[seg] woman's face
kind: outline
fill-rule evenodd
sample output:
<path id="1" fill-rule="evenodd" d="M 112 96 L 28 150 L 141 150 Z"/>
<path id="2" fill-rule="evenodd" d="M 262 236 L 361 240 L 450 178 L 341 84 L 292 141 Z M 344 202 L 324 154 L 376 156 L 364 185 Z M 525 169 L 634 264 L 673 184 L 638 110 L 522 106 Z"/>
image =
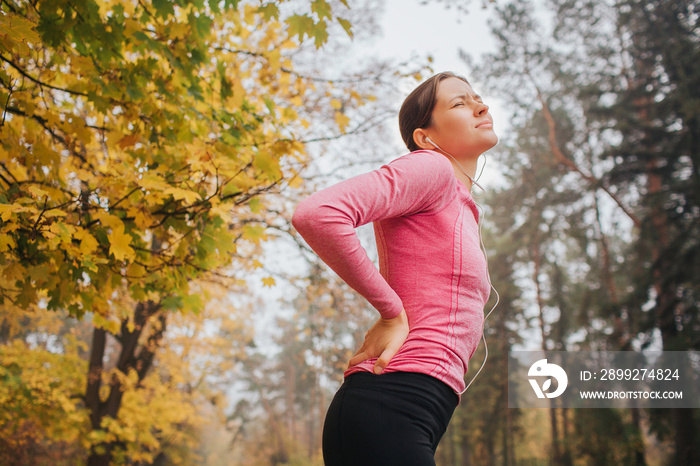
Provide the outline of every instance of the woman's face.
<path id="1" fill-rule="evenodd" d="M 424 128 L 425 133 L 441 148 L 446 152 L 456 157 L 467 158 L 476 157 L 494 146 L 498 142 L 498 138 L 493 129 L 493 121 L 488 111 L 488 107 L 472 89 L 470 85 L 461 79 L 450 77 L 440 82 L 438 86 L 436 102 L 432 115 L 432 123 L 429 128 Z"/>

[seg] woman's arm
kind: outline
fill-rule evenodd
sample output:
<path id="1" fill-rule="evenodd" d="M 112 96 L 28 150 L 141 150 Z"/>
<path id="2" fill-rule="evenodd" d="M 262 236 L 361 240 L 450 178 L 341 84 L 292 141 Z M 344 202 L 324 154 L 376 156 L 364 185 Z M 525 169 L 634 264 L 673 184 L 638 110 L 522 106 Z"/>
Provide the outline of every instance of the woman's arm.
<path id="1" fill-rule="evenodd" d="M 357 227 L 373 221 L 423 212 L 437 212 L 449 203 L 455 191 L 453 184 L 457 182 L 451 163 L 441 154 L 431 151 L 417 151 L 401 157 L 378 169 L 349 179 L 317 192 L 301 201 L 295 209 L 292 221 L 294 227 L 323 261 L 331 267 L 345 282 L 368 300 L 379 312 L 382 318 L 389 319 L 398 316 L 403 310 L 401 299 L 381 275 L 369 258 L 355 231 Z"/>

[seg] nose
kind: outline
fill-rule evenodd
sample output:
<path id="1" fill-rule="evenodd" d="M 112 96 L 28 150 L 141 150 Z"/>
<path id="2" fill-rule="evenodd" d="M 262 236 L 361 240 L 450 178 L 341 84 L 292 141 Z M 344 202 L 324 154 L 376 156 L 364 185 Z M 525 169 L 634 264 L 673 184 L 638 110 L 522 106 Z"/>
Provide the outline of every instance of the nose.
<path id="1" fill-rule="evenodd" d="M 479 102 L 477 106 L 475 108 L 475 115 L 477 116 L 481 116 L 487 113 L 489 109 L 488 105 L 487 105 L 483 103 Z"/>

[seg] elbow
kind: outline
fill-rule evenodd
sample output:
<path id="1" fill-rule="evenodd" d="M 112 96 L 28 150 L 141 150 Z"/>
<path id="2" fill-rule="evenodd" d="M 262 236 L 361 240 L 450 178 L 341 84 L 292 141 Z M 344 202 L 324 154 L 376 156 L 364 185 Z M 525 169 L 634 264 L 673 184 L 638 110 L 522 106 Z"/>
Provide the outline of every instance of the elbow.
<path id="1" fill-rule="evenodd" d="M 302 200 L 296 207 L 293 214 L 291 222 L 294 229 L 298 232 L 303 236 L 307 228 L 311 223 L 311 215 L 312 209 L 307 201 L 308 200 Z"/>

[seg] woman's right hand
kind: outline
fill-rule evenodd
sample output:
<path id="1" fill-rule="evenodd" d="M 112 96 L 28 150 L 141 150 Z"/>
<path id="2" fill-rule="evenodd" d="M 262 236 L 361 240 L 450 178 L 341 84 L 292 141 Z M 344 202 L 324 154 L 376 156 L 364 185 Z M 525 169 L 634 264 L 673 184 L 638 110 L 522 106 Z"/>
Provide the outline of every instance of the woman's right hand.
<path id="1" fill-rule="evenodd" d="M 350 367 L 372 358 L 378 358 L 376 362 L 373 370 L 375 374 L 380 374 L 399 350 L 407 338 L 409 331 L 408 320 L 404 308 L 398 316 L 390 319 L 380 318 L 366 333 L 364 342 L 362 346 L 350 360 L 348 366 Z"/>

